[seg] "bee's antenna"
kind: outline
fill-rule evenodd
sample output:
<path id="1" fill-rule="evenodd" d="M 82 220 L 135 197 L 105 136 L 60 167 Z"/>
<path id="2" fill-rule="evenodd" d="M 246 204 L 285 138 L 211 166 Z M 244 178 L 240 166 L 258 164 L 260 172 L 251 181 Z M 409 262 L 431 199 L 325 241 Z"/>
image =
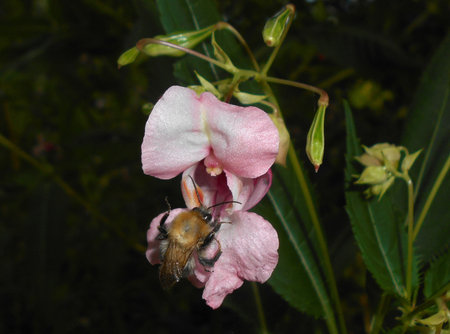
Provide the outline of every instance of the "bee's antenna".
<path id="1" fill-rule="evenodd" d="M 201 205 L 203 206 L 203 204 L 200 198 L 200 197 L 197 186 L 194 180 L 191 175 L 188 175 L 188 176 L 191 180 L 194 186 L 195 191 L 197 196 L 197 198 Z M 241 202 L 235 201 L 223 201 L 225 202 L 218 203 L 207 208 L 208 210 L 217 206 L 223 205 L 226 204 L 233 203 L 242 204 Z"/>
<path id="2" fill-rule="evenodd" d="M 168 198 L 166 195 L 165 200 L 165 201 L 168 207 L 168 212 L 172 211 L 171 210 L 171 206 L 168 200 Z"/>
<path id="3" fill-rule="evenodd" d="M 188 175 L 188 176 L 191 180 L 194 186 L 195 191 L 197 196 L 197 198 L 200 204 L 203 206 L 203 204 L 200 198 L 200 197 L 196 184 L 194 180 L 191 176 L 192 175 Z"/>
<path id="4" fill-rule="evenodd" d="M 214 207 L 226 204 L 233 203 L 241 204 L 242 206 L 242 203 L 237 201 L 223 201 L 225 202 L 218 203 L 207 208 L 208 210 Z"/>

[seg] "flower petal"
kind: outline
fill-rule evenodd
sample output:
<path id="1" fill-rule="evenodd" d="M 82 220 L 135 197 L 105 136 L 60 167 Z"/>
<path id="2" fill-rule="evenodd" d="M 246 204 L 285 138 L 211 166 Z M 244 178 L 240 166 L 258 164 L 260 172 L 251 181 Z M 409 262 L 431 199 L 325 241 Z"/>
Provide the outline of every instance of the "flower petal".
<path id="1" fill-rule="evenodd" d="M 164 94 L 154 107 L 147 121 L 145 129 L 145 133 L 142 145 L 142 162 L 144 173 L 150 175 L 163 179 L 171 179 L 197 162 L 203 159 L 209 154 L 210 148 L 208 138 L 204 130 L 204 123 L 201 116 L 200 100 L 196 93 L 190 89 L 178 86 L 171 86 Z"/>
<path id="2" fill-rule="evenodd" d="M 222 254 L 216 263 L 210 277 L 206 283 L 203 296 L 209 306 L 214 309 L 219 307 L 222 303 L 226 295 L 230 293 L 242 285 L 243 280 L 257 281 L 263 283 L 270 277 L 278 261 L 278 249 L 279 243 L 277 233 L 270 223 L 257 214 L 249 212 L 235 212 L 231 217 L 233 222 L 229 224 L 222 224 L 220 229 L 216 235 L 221 244 Z"/>
<path id="3" fill-rule="evenodd" d="M 266 172 L 274 162 L 278 152 L 279 140 L 278 130 L 268 115 L 260 109 L 255 107 L 242 107 L 229 104 L 218 100 L 213 94 L 206 92 L 201 95 L 200 100 L 207 122 L 210 144 L 213 149 L 215 157 L 220 161 L 224 169 L 238 176 L 252 178 L 258 177 Z"/>
<path id="4" fill-rule="evenodd" d="M 156 238 L 160 232 L 159 233 L 158 227 L 160 224 L 161 220 L 166 212 L 163 212 L 156 217 L 151 221 L 150 226 L 147 232 L 147 237 L 148 247 L 146 252 L 146 256 L 149 262 L 153 265 L 161 263 L 160 252 L 159 248 L 160 240 L 157 240 Z M 175 217 L 180 213 L 187 210 L 185 209 L 172 209 L 164 225 L 164 226 L 169 227 Z"/>
<path id="5" fill-rule="evenodd" d="M 256 205 L 265 195 L 268 191 L 271 185 L 272 177 L 272 173 L 269 168 L 268 172 L 259 177 L 254 179 L 250 178 L 240 178 L 229 172 L 225 171 L 227 179 L 227 184 L 232 194 L 233 200 L 242 203 L 240 204 L 234 204 L 233 210 L 238 211 L 236 210 L 246 211 L 250 209 Z"/>

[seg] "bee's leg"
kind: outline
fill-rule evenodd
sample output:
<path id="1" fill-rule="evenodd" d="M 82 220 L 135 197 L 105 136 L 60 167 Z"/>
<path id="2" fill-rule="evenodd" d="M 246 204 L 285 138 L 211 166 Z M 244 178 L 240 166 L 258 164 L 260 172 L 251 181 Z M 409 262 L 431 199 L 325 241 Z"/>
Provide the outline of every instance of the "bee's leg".
<path id="1" fill-rule="evenodd" d="M 159 224 L 158 229 L 160 233 L 156 238 L 158 240 L 160 240 L 167 239 L 168 235 L 167 229 L 164 226 L 165 223 L 167 219 L 170 214 L 171 208 L 167 198 L 166 196 L 165 200 L 168 206 L 168 210 L 161 219 Z"/>
<path id="2" fill-rule="evenodd" d="M 169 215 L 169 212 L 168 212 L 164 214 L 164 215 L 161 219 L 160 224 L 158 227 L 159 232 L 160 232 L 156 238 L 158 240 L 162 240 L 167 239 L 168 235 L 168 233 L 165 227 L 164 228 L 164 224 L 167 219 Z"/>
<path id="3" fill-rule="evenodd" d="M 220 257 L 222 253 L 221 249 L 221 245 L 219 241 L 219 240 L 214 237 L 214 233 L 210 233 L 203 243 L 200 247 L 198 257 L 200 264 L 202 264 L 206 271 L 211 271 L 206 267 L 213 267 L 214 265 Z M 216 253 L 212 258 L 207 258 L 200 255 L 201 250 L 205 248 L 212 240 L 216 241 L 218 245 L 218 249 Z"/>

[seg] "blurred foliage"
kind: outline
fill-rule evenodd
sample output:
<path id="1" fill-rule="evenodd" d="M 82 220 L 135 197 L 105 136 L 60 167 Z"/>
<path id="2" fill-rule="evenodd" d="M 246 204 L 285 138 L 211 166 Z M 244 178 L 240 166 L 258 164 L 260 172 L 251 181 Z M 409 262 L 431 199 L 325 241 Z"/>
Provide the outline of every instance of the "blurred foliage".
<path id="1" fill-rule="evenodd" d="M 150 266 L 142 253 L 135 250 L 145 247 L 145 234 L 150 220 L 165 209 L 164 196 L 168 195 L 173 207 L 182 206 L 178 182 L 166 182 L 142 175 L 140 159 L 140 146 L 149 107 L 141 108 L 148 102 L 154 103 L 167 87 L 175 83 L 172 59 L 154 59 L 117 70 L 117 57 L 141 38 L 163 33 L 155 3 L 151 0 L 113 1 L 3 0 L 0 4 L 0 134 L 42 164 L 53 166 L 53 171 L 44 173 L 22 159 L 18 150 L 0 147 L 0 293 L 1 307 L 0 333 L 122 333 L 255 332 L 259 324 L 249 284 L 227 298 L 223 306 L 217 311 L 210 310 L 201 299 L 201 291 L 184 282 L 168 293 L 159 288 L 157 268 Z M 363 287 L 372 285 L 358 256 L 343 206 L 345 133 L 341 98 L 352 95 L 355 122 L 362 142 L 369 146 L 377 142 L 399 142 L 402 128 L 422 72 L 449 29 L 448 19 L 449 3 L 444 0 L 391 1 L 387 0 L 343 1 L 295 1 L 297 16 L 270 74 L 314 84 L 327 90 L 332 99 L 326 123 L 327 135 L 326 159 L 318 175 L 310 173 L 319 197 L 325 230 L 329 236 L 333 264 L 339 274 L 339 286 L 350 330 L 355 333 L 362 332 L 367 325 L 367 315 L 375 303 L 373 295 Z M 225 19 L 242 33 L 259 59 L 264 59 L 270 50 L 264 46 L 261 35 L 266 20 L 286 3 L 280 0 L 239 2 L 227 0 L 216 3 Z M 295 89 L 273 86 L 280 101 L 295 145 L 303 158 L 307 129 L 315 111 L 316 99 L 311 93 L 298 94 Z M 314 319 L 300 315 L 266 285 L 261 285 L 260 290 L 269 328 L 274 333 L 311 330 Z M 61 178 L 89 205 L 85 206 L 55 182 L 55 177 Z M 94 207 L 105 219 L 92 213 Z"/>

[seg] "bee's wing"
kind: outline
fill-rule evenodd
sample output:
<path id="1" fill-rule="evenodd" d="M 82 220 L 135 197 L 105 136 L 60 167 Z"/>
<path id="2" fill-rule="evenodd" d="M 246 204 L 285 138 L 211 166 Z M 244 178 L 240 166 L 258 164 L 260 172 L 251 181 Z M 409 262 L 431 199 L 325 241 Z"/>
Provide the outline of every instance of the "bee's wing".
<path id="1" fill-rule="evenodd" d="M 164 289 L 169 289 L 183 277 L 188 275 L 192 266 L 193 259 L 191 256 L 194 249 L 195 245 L 190 248 L 182 247 L 176 242 L 173 241 L 169 243 L 164 255 L 164 259 L 159 272 L 160 283 Z"/>

